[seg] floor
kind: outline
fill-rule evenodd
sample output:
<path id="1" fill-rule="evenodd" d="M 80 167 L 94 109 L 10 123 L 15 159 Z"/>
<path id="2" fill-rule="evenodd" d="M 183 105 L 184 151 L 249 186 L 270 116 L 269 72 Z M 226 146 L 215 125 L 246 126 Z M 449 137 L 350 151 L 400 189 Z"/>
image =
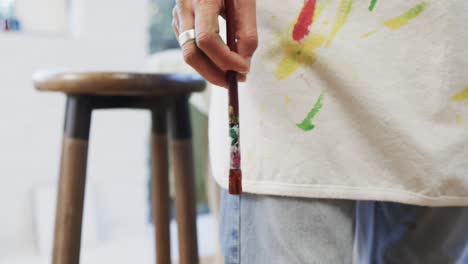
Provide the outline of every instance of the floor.
<path id="1" fill-rule="evenodd" d="M 127 237 L 105 242 L 96 247 L 92 248 L 82 249 L 81 264 L 97 264 L 108 263 L 119 264 L 138 263 L 145 264 L 154 263 L 154 253 L 153 228 L 148 226 L 148 232 L 143 236 Z M 222 257 L 215 257 L 218 253 L 218 245 L 217 224 L 213 217 L 209 215 L 198 217 L 198 239 L 200 259 L 200 264 L 223 264 Z M 4 258 L 0 258 L 0 264 L 50 264 L 50 256 L 36 256 L 11 256 Z M 175 261 L 177 258 L 177 229 L 174 221 L 171 225 L 171 256 Z M 177 261 L 172 262 L 177 264 Z"/>

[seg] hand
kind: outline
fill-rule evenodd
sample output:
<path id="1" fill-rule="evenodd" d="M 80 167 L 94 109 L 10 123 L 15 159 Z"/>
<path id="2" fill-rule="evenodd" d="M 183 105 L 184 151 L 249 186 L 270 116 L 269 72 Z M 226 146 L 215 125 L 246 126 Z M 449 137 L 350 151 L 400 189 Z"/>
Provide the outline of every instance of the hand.
<path id="1" fill-rule="evenodd" d="M 210 83 L 220 86 L 227 87 L 227 83 L 225 77 L 225 72 L 229 70 L 235 71 L 241 73 L 239 80 L 243 81 L 250 68 L 250 60 L 257 47 L 258 42 L 256 20 L 256 4 L 255 0 L 235 0 L 236 10 L 236 29 L 238 53 L 232 52 L 219 36 L 219 30 L 218 17 L 224 13 L 224 0 L 176 0 L 176 5 L 173 10 L 173 30 L 177 37 L 186 30 L 195 29 L 196 33 L 196 41 L 190 41 L 184 44 L 182 48 L 185 62 L 191 66 Z"/>

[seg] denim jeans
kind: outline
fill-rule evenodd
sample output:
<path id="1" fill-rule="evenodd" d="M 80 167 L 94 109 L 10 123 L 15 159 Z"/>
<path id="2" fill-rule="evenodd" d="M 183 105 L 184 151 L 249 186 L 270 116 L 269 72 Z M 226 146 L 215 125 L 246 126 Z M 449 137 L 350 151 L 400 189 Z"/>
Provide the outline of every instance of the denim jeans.
<path id="1" fill-rule="evenodd" d="M 389 263 L 432 264 L 468 264 L 468 207 L 451 207 L 433 208 L 385 202 L 357 202 L 356 240 L 359 255 L 360 263 L 384 264 Z"/>
<path id="2" fill-rule="evenodd" d="M 348 263 L 373 264 L 468 264 L 468 207 L 455 207 L 433 208 L 386 202 L 364 201 L 360 202 L 341 200 L 309 199 L 287 197 L 244 194 L 240 196 L 232 196 L 223 191 L 221 206 L 221 240 L 226 264 L 301 264 L 306 263 L 333 264 Z"/>
<path id="3" fill-rule="evenodd" d="M 221 207 L 221 238 L 225 259 L 225 264 L 260 264 L 264 263 L 273 264 L 331 263 L 351 263 L 353 247 L 353 236 L 354 202 L 342 200 L 307 199 L 254 195 L 245 193 L 240 196 L 232 196 L 223 191 Z"/>

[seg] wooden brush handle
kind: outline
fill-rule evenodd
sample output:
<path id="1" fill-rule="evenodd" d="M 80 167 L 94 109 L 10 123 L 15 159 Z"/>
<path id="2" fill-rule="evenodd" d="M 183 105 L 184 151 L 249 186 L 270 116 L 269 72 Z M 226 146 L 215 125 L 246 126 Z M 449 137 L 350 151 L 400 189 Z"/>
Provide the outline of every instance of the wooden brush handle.
<path id="1" fill-rule="evenodd" d="M 238 87 L 237 77 L 237 73 L 233 71 L 228 71 L 226 74 L 227 81 L 229 85 L 229 129 L 231 140 L 231 149 L 230 153 L 231 161 L 229 175 L 229 194 L 238 195 L 242 193 L 242 175 L 240 167 L 240 146 L 239 142 L 240 138 L 239 119 Z M 235 6 L 234 0 L 225 0 L 226 23 L 227 35 L 227 44 L 231 51 L 237 52 L 236 35 Z"/>
<path id="2" fill-rule="evenodd" d="M 227 33 L 227 44 L 230 49 L 235 52 L 237 52 L 236 37 L 236 33 L 235 12 L 235 7 L 234 0 L 225 0 L 226 25 Z"/>

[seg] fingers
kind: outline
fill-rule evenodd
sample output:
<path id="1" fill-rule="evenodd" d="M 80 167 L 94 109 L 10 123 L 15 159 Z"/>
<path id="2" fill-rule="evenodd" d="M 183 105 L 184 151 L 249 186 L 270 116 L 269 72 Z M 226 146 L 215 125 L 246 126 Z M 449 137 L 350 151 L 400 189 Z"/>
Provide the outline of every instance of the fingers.
<path id="1" fill-rule="evenodd" d="M 187 30 L 195 28 L 194 27 L 194 14 L 193 10 L 192 1 L 190 0 L 176 0 L 177 4 L 173 10 L 173 21 L 177 23 L 177 27 L 180 33 Z"/>
<path id="2" fill-rule="evenodd" d="M 184 58 L 185 62 L 193 68 L 202 76 L 209 82 L 213 84 L 218 86 L 227 87 L 227 83 L 225 77 L 225 72 L 218 67 L 196 47 L 195 42 L 187 42 L 182 48 Z"/>
<path id="3" fill-rule="evenodd" d="M 241 82 L 245 82 L 247 78 L 246 79 L 246 74 L 238 74 L 238 81 Z"/>
<path id="4" fill-rule="evenodd" d="M 227 83 L 225 79 L 225 72 L 215 64 L 199 49 L 194 41 L 190 41 L 183 44 L 182 50 L 184 61 L 198 72 L 204 79 L 213 84 L 218 86 L 227 87 Z M 191 0 L 187 1 L 179 0 L 173 11 L 173 29 L 177 36 L 181 33 L 187 30 L 194 29 L 194 13 L 191 4 Z"/>
<path id="5" fill-rule="evenodd" d="M 232 52 L 219 36 L 219 32 L 218 17 L 223 9 L 223 1 L 215 0 L 176 0 L 177 4 L 173 11 L 173 20 L 172 25 L 174 33 L 177 37 L 186 30 L 196 29 L 197 41 L 189 41 L 184 44 L 182 48 L 183 55 L 185 62 L 193 68 L 210 83 L 220 86 L 227 87 L 227 82 L 224 74 L 228 70 L 239 72 L 238 77 L 239 81 L 245 81 L 250 65 L 250 58 L 255 50 L 257 45 L 257 40 L 255 10 L 255 0 L 240 0 L 239 8 L 249 14 L 238 14 L 242 19 L 238 22 L 239 54 Z"/>
<path id="6" fill-rule="evenodd" d="M 227 45 L 222 40 L 219 35 L 219 30 L 218 17 L 221 11 L 221 1 L 204 1 L 198 0 L 194 6 L 195 18 L 195 26 L 197 38 L 197 45 L 202 52 L 218 67 L 223 71 L 232 70 L 237 72 L 246 73 L 249 71 L 249 61 L 236 53 L 231 51 Z"/>
<path id="7" fill-rule="evenodd" d="M 180 34 L 179 27 L 179 18 L 177 10 L 177 7 L 174 7 L 173 10 L 172 15 L 173 13 L 172 27 L 176 37 L 177 39 Z"/>
<path id="8" fill-rule="evenodd" d="M 236 22 L 237 33 L 238 43 L 237 41 L 238 52 L 241 56 L 250 60 L 258 46 L 257 26 L 256 21 L 256 0 L 237 0 L 236 17 L 243 19 L 237 19 Z"/>

